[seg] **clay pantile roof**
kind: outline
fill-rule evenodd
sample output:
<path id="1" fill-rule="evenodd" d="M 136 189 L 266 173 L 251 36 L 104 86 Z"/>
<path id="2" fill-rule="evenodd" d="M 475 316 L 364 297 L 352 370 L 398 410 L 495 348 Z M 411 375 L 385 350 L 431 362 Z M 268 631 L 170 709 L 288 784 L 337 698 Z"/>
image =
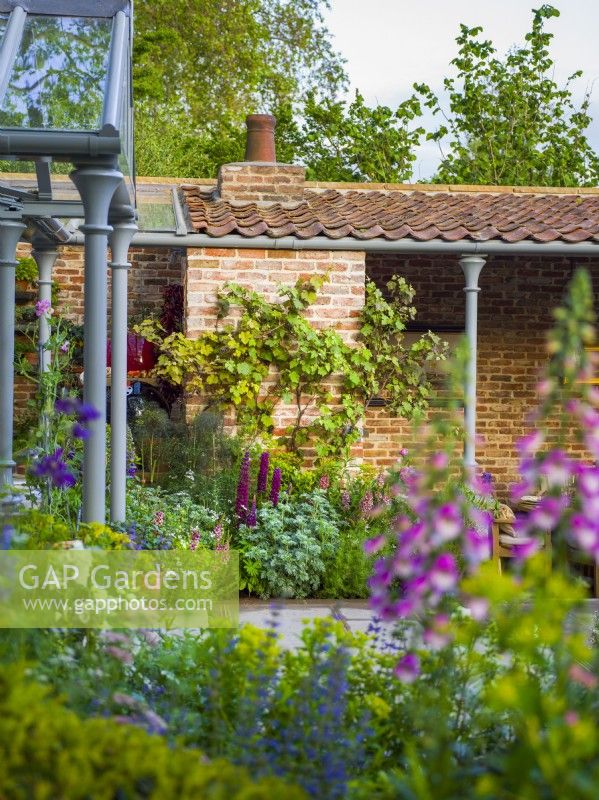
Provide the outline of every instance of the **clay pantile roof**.
<path id="1" fill-rule="evenodd" d="M 440 240 L 447 241 L 468 240 L 482 242 L 493 240 L 515 243 L 526 240 L 537 242 L 599 242 L 599 189 L 563 189 L 528 187 L 483 187 L 479 186 L 326 184 L 307 183 L 303 201 L 292 203 L 232 201 L 219 199 L 214 188 L 203 185 L 183 184 L 181 190 L 194 231 L 216 237 L 235 234 L 250 238 L 263 235 L 274 238 L 292 236 L 302 239 L 319 236 L 334 239 L 349 237 L 359 240 L 380 238 L 387 240 L 411 239 L 419 241 Z"/>

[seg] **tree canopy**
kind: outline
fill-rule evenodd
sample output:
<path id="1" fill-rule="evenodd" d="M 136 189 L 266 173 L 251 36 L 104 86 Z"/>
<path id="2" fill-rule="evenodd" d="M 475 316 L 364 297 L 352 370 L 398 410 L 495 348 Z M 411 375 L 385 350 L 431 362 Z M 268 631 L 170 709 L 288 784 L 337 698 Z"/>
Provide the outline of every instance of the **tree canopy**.
<path id="1" fill-rule="evenodd" d="M 561 87 L 555 81 L 550 46 L 553 35 L 544 26 L 560 13 L 549 4 L 533 11 L 532 25 L 523 42 L 501 57 L 480 27 L 461 26 L 457 39 L 458 53 L 451 65 L 455 73 L 444 80 L 447 104 L 426 84 L 414 84 L 416 94 L 403 100 L 396 109 L 380 105 L 369 107 L 358 91 L 353 99 L 345 99 L 347 80 L 343 58 L 335 51 L 323 17 L 330 0 L 152 0 L 137 0 L 134 60 L 138 173 L 180 176 L 214 176 L 221 163 L 243 159 L 245 114 L 267 110 L 277 116 L 277 151 L 280 160 L 306 164 L 309 179 L 401 182 L 411 178 L 416 149 L 424 135 L 441 146 L 441 162 L 433 182 L 571 186 L 595 184 L 599 177 L 599 162 L 586 137 L 590 119 L 588 92 L 578 108 L 573 101 L 573 82 L 582 76 L 578 70 Z M 437 128 L 424 133 L 421 103 L 443 119 Z"/>
<path id="2" fill-rule="evenodd" d="M 449 98 L 449 109 L 445 112 L 438 96 L 425 84 L 414 85 L 427 107 L 444 117 L 444 122 L 426 138 L 440 143 L 449 136 L 449 152 L 442 151 L 442 160 L 434 181 L 450 183 L 561 186 L 595 185 L 599 178 L 599 160 L 584 134 L 592 121 L 589 112 L 590 94 L 586 93 L 579 108 L 574 107 L 571 84 L 583 74 L 576 70 L 560 88 L 554 78 L 554 64 L 548 48 L 554 35 L 544 29 L 545 21 L 559 16 L 559 11 L 548 4 L 533 11 L 532 30 L 526 35 L 524 44 L 513 47 L 503 59 L 498 57 L 492 41 L 481 38 L 482 28 L 462 25 L 457 41 L 460 53 L 451 63 L 457 68 L 457 76 L 444 79 L 444 86 Z"/>

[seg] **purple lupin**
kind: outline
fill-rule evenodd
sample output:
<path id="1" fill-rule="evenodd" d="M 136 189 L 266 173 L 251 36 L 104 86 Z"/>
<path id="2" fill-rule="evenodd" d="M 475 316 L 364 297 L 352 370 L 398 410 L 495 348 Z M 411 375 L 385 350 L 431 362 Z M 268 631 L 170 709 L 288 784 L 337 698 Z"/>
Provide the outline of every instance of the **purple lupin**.
<path id="1" fill-rule="evenodd" d="M 249 527 L 256 527 L 257 523 L 257 510 L 256 501 L 254 500 L 250 511 L 248 515 L 247 514 L 246 525 Z"/>
<path id="2" fill-rule="evenodd" d="M 249 451 L 246 451 L 242 460 L 240 470 L 240 474 L 237 488 L 236 503 L 236 514 L 238 521 L 242 523 L 246 521 L 249 503 L 250 461 L 250 456 Z"/>
<path id="3" fill-rule="evenodd" d="M 274 507 L 278 506 L 282 478 L 281 469 L 277 467 L 273 471 L 271 487 L 270 499 Z"/>
<path id="4" fill-rule="evenodd" d="M 261 454 L 257 484 L 257 490 L 258 494 L 262 494 L 266 493 L 267 489 L 269 465 L 269 452 L 267 451 Z"/>

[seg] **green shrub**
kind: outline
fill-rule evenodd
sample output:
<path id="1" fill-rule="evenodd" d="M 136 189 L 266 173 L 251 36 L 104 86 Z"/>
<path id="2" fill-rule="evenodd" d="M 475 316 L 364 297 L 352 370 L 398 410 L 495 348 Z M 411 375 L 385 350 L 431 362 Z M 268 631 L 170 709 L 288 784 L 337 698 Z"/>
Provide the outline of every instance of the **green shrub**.
<path id="1" fill-rule="evenodd" d="M 150 487 L 137 484 L 131 484 L 127 496 L 127 520 L 129 525 L 135 525 L 135 537 L 137 543 L 152 549 L 168 549 L 172 547 L 188 548 L 194 529 L 201 534 L 200 545 L 210 546 L 212 532 L 218 520 L 217 514 L 210 509 L 196 503 L 187 491 L 168 492 L 157 487 Z"/>
<path id="2" fill-rule="evenodd" d="M 342 527 L 339 532 L 339 543 L 334 554 L 326 560 L 322 583 L 318 593 L 318 597 L 335 599 L 352 598 L 366 598 L 370 595 L 367 582 L 372 572 L 373 558 L 364 552 L 364 542 L 374 535 L 363 519 L 352 525 Z"/>
<path id="3" fill-rule="evenodd" d="M 320 586 L 325 570 L 325 560 L 333 556 L 339 545 L 339 518 L 322 491 L 314 491 L 295 500 L 282 496 L 277 507 L 265 506 L 257 511 L 257 523 L 255 527 L 241 526 L 239 533 L 241 560 L 247 588 L 264 598 L 273 597 L 300 598 L 313 596 Z"/>
<path id="4" fill-rule="evenodd" d="M 111 719 L 92 719 L 82 720 L 56 700 L 51 698 L 47 689 L 24 680 L 22 668 L 11 666 L 0 669 L 0 796 L 16 800 L 122 800 L 177 798 L 181 800 L 267 800 L 274 798 L 298 800 L 305 796 L 300 789 L 287 785 L 275 777 L 252 781 L 247 771 L 221 760 L 206 763 L 200 751 L 170 747 L 160 738 L 129 724 L 121 724 Z"/>
<path id="5" fill-rule="evenodd" d="M 26 281 L 30 283 L 37 281 L 39 276 L 37 265 L 33 257 L 20 257 L 18 261 L 16 269 L 16 280 L 21 281 Z"/>
<path id="6" fill-rule="evenodd" d="M 97 523 L 83 523 L 76 529 L 52 515 L 29 509 L 19 514 L 14 522 L 16 534 L 13 540 L 13 548 L 36 550 L 41 549 L 49 549 L 61 542 L 77 539 L 81 540 L 86 547 L 97 547 L 105 550 L 126 549 L 129 545 L 129 537 L 123 533 L 114 530 L 108 526 Z"/>

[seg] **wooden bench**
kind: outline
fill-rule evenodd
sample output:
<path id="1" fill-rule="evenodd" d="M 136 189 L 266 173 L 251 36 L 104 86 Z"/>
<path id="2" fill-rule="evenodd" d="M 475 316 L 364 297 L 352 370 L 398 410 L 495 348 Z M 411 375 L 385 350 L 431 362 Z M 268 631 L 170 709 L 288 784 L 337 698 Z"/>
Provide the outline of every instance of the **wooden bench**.
<path id="1" fill-rule="evenodd" d="M 492 526 L 492 542 L 491 555 L 492 561 L 497 564 L 498 572 L 502 574 L 502 558 L 515 558 L 516 556 L 512 547 L 505 546 L 501 543 L 500 538 L 499 522 L 493 521 Z M 549 567 L 551 564 L 551 551 L 552 547 L 551 538 L 551 532 L 546 532 L 543 538 L 543 550 L 547 556 Z"/>

